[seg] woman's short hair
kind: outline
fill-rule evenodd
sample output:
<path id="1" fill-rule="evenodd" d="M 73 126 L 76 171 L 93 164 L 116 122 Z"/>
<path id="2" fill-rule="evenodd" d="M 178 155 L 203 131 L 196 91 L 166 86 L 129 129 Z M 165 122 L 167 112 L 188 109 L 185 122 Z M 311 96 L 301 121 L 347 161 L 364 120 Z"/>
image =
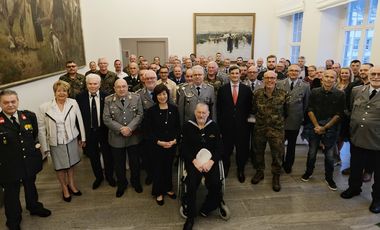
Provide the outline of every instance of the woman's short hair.
<path id="1" fill-rule="evenodd" d="M 153 100 L 156 104 L 157 102 L 158 104 L 157 95 L 163 92 L 164 90 L 167 94 L 168 98 L 169 101 L 170 96 L 170 92 L 168 88 L 164 84 L 160 84 L 156 86 L 153 91 Z"/>
<path id="2" fill-rule="evenodd" d="M 53 89 L 54 93 L 58 90 L 58 88 L 62 87 L 66 92 L 69 92 L 70 88 L 70 84 L 62 80 L 60 80 L 56 81 L 53 85 Z"/>

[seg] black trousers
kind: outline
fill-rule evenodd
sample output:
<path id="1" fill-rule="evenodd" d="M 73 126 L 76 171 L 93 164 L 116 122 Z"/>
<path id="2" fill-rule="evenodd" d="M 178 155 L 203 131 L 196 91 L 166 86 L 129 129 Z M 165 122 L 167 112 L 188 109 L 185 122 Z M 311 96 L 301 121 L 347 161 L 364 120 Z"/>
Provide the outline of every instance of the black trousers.
<path id="1" fill-rule="evenodd" d="M 140 161 L 138 145 L 133 145 L 128 147 L 118 148 L 111 147 L 111 150 L 114 162 L 114 167 L 117 180 L 117 186 L 119 187 L 123 187 L 127 186 L 128 182 L 128 181 L 126 177 L 126 155 L 128 152 L 129 165 L 131 173 L 130 178 L 133 187 L 140 184 Z"/>
<path id="2" fill-rule="evenodd" d="M 291 169 L 294 163 L 295 157 L 295 153 L 296 143 L 299 131 L 299 129 L 297 130 L 285 130 L 285 140 L 289 141 L 287 143 L 286 153 L 284 156 L 283 163 L 283 167 L 286 168 Z"/>
<path id="3" fill-rule="evenodd" d="M 202 173 L 198 171 L 192 163 L 186 164 L 187 177 L 185 182 L 187 186 L 187 193 L 185 198 L 187 202 L 188 206 L 188 217 L 193 218 L 197 216 L 196 201 L 196 194 L 200 183 L 203 176 L 205 177 L 205 183 L 208 190 L 208 193 L 204 202 L 202 206 L 202 210 L 206 212 L 210 212 L 216 209 L 219 205 L 222 199 L 222 195 L 221 191 L 222 185 L 220 179 L 220 174 L 219 169 L 218 162 L 215 162 L 210 171 L 206 173 Z"/>
<path id="4" fill-rule="evenodd" d="M 151 179 L 153 178 L 153 169 L 154 171 L 153 164 L 151 164 L 155 161 L 152 158 L 154 150 L 153 147 L 154 147 L 152 143 L 150 141 L 144 140 L 139 144 L 140 149 L 139 147 L 141 153 L 142 167 L 146 172 L 147 173 L 147 177 Z"/>
<path id="5" fill-rule="evenodd" d="M 241 130 L 237 130 L 237 132 L 241 132 L 240 135 L 227 134 L 227 135 L 223 134 L 222 138 L 224 149 L 223 156 L 222 154 L 223 165 L 224 163 L 225 176 L 227 177 L 229 170 L 231 164 L 230 157 L 233 153 L 233 150 L 235 146 L 236 148 L 236 160 L 237 168 L 238 172 L 244 172 L 244 169 L 248 159 L 249 151 L 249 134 L 248 130 L 247 132 Z"/>
<path id="6" fill-rule="evenodd" d="M 110 147 L 107 141 L 107 136 L 99 129 L 91 129 L 91 131 L 87 134 L 86 138 L 87 140 L 85 150 L 87 155 L 90 159 L 92 170 L 94 175 L 96 179 L 100 180 L 104 180 L 103 170 L 101 166 L 101 162 L 100 158 L 102 154 L 104 165 L 104 173 L 107 180 L 113 180 L 114 168 L 113 156 L 112 156 Z"/>
<path id="7" fill-rule="evenodd" d="M 173 160 L 175 155 L 176 149 L 176 145 L 168 149 L 163 148 L 157 145 L 158 146 L 154 146 L 154 151 L 152 155 L 153 176 L 152 195 L 155 196 L 164 195 L 168 192 L 173 191 L 172 176 L 172 170 Z"/>
<path id="8" fill-rule="evenodd" d="M 255 136 L 254 135 L 254 131 L 255 123 L 249 123 L 250 140 L 249 148 L 249 152 L 251 159 L 252 164 L 254 169 L 257 169 L 256 153 L 256 151 L 254 141 Z"/>
<path id="9" fill-rule="evenodd" d="M 349 179 L 349 185 L 350 189 L 357 191 L 361 191 L 363 170 L 366 166 L 366 162 L 373 162 L 374 166 L 374 183 L 372 186 L 372 199 L 379 201 L 380 199 L 380 150 L 374 151 L 376 150 L 370 150 L 362 148 L 356 146 L 351 143 L 350 148 L 351 154 L 350 165 L 351 171 Z"/>
<path id="10" fill-rule="evenodd" d="M 22 218 L 21 214 L 22 210 L 19 195 L 20 197 L 20 181 L 16 181 L 14 182 L 1 184 L 4 188 L 4 202 L 5 214 L 7 219 L 6 224 L 10 229 L 17 227 L 20 223 Z M 31 177 L 23 179 L 22 182 L 24 189 L 26 205 L 26 209 L 32 212 L 39 210 L 43 207 L 42 203 L 38 202 L 38 195 L 37 190 L 35 184 L 36 176 Z"/>

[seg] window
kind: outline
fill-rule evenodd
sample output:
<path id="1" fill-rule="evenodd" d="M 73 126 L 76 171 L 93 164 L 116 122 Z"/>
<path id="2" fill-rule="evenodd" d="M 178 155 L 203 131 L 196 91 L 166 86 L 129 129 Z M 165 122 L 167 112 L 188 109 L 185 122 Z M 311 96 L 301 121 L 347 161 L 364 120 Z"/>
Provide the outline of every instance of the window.
<path id="1" fill-rule="evenodd" d="M 346 24 L 344 28 L 345 33 L 344 40 L 343 66 L 347 66 L 350 64 L 351 60 L 358 59 L 365 63 L 369 61 L 371 54 L 371 50 L 374 31 L 374 24 L 376 16 L 376 12 L 378 4 L 378 0 L 358 0 L 350 3 L 347 8 L 347 15 Z"/>
<path id="2" fill-rule="evenodd" d="M 302 30 L 303 12 L 301 12 L 293 15 L 292 22 L 293 31 L 292 35 L 291 44 L 291 62 L 296 64 L 300 53 L 300 51 L 301 36 Z"/>

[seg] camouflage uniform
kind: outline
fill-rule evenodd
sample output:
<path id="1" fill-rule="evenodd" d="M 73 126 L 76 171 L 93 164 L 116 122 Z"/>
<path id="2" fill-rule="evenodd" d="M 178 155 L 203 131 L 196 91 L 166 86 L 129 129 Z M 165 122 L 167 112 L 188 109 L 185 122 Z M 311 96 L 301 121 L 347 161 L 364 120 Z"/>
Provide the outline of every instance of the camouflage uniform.
<path id="1" fill-rule="evenodd" d="M 62 75 L 62 76 L 58 79 L 64 81 L 70 84 L 69 98 L 71 98 L 75 99 L 78 94 L 85 90 L 86 87 L 85 76 L 81 74 L 77 73 L 76 72 L 76 76 L 74 79 L 69 76 L 69 74 Z"/>
<path id="2" fill-rule="evenodd" d="M 113 94 L 114 92 L 114 84 L 117 79 L 118 79 L 116 73 L 109 71 L 105 74 L 100 73 L 100 71 L 98 71 L 97 74 L 100 75 L 101 79 L 101 83 L 100 90 L 104 92 L 108 95 Z"/>
<path id="3" fill-rule="evenodd" d="M 267 141 L 269 143 L 272 156 L 272 174 L 280 175 L 282 160 L 284 153 L 284 123 L 286 112 L 286 104 L 288 100 L 287 92 L 281 89 L 273 89 L 272 97 L 268 97 L 265 93 L 265 88 L 262 88 L 255 91 L 253 98 L 253 112 L 256 118 L 256 122 L 254 132 L 255 137 L 254 141 L 256 148 L 256 154 L 257 170 L 262 172 L 265 168 L 265 162 L 264 155 Z"/>

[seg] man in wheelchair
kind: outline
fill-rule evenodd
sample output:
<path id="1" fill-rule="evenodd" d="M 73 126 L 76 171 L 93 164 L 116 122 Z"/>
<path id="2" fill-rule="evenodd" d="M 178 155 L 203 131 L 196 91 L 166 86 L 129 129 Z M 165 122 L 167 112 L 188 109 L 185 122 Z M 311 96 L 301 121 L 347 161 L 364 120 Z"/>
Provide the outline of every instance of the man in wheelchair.
<path id="1" fill-rule="evenodd" d="M 206 199 L 201 208 L 200 215 L 205 217 L 212 211 L 218 208 L 219 205 L 222 200 L 222 184 L 220 179 L 218 162 L 220 161 L 221 157 L 222 145 L 219 130 L 216 123 L 208 118 L 210 113 L 208 105 L 203 103 L 198 103 L 195 109 L 195 121 L 190 120 L 184 124 L 183 133 L 183 148 L 181 156 L 185 163 L 185 168 L 187 173 L 187 177 L 185 181 L 187 188 L 187 193 L 186 197 L 188 202 L 187 219 L 183 229 L 192 229 L 194 223 L 194 219 L 197 215 L 196 210 L 196 194 L 203 175 L 205 178 L 205 182 L 208 192 Z"/>

